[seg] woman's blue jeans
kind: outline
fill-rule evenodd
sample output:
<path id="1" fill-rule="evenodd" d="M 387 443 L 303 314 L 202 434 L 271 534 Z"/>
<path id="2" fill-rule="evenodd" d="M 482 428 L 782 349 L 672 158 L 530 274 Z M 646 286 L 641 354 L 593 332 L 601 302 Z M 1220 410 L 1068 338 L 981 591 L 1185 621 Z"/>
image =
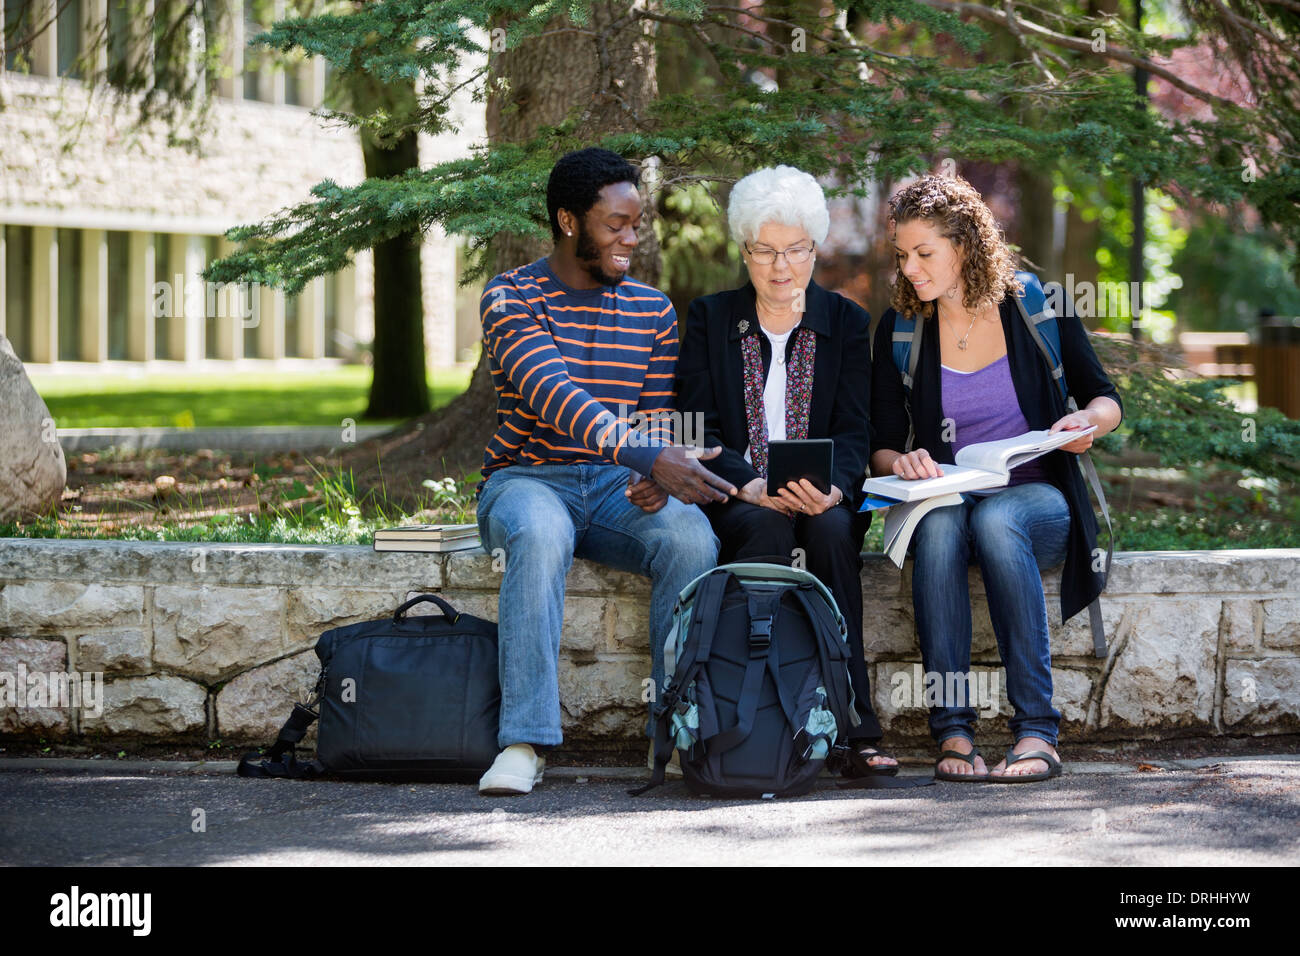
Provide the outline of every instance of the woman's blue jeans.
<path id="1" fill-rule="evenodd" d="M 501 707 L 498 743 L 503 748 L 516 743 L 554 745 L 562 742 L 558 661 L 561 639 L 566 575 L 575 556 L 652 578 L 649 624 L 653 686 L 662 687 L 663 645 L 671 627 L 674 604 L 681 588 L 716 564 L 718 542 L 702 511 L 670 497 L 664 507 L 651 515 L 629 501 L 624 495 L 630 472 L 622 466 L 583 463 L 570 465 L 507 466 L 492 473 L 479 493 L 477 517 L 483 544 L 488 552 L 503 548 L 504 560 L 498 612 Z M 642 687 L 632 686 L 630 703 L 642 703 Z"/>
<path id="2" fill-rule="evenodd" d="M 1036 482 L 1011 487 L 985 497 L 965 495 L 963 504 L 936 509 L 920 521 L 914 536 L 913 603 L 924 669 L 941 675 L 944 687 L 952 686 L 948 676 L 970 673 L 972 617 L 967 570 L 973 559 L 980 567 L 1000 655 L 1005 667 L 1007 695 L 1014 712 L 1009 725 L 1016 740 L 1032 735 L 1056 745 L 1061 713 L 1053 708 L 1049 626 L 1040 572 L 1063 562 L 1071 520 L 1067 504 L 1060 491 L 1048 483 Z M 936 741 L 960 736 L 972 741 L 976 712 L 967 699 L 961 707 L 952 699 L 930 709 L 930 731 Z"/>

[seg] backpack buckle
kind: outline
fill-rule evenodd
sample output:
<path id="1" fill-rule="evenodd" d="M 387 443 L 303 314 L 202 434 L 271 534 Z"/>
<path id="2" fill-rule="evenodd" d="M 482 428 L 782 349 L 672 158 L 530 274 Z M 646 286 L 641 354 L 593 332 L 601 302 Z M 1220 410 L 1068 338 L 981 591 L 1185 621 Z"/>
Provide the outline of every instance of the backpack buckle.
<path id="1" fill-rule="evenodd" d="M 771 615 L 753 617 L 750 622 L 749 641 L 751 652 L 758 650 L 763 651 L 769 648 L 771 641 L 772 623 L 773 619 Z"/>

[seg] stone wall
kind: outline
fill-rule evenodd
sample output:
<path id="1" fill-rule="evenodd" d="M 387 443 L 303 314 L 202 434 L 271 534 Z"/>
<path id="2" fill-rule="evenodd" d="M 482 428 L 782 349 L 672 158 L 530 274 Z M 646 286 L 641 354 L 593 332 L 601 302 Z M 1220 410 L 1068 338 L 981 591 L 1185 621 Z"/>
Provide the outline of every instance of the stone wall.
<path id="1" fill-rule="evenodd" d="M 463 611 L 495 619 L 499 576 L 490 557 L 478 551 L 451 555 L 379 554 L 359 546 L 223 545 L 0 539 L 0 673 L 69 671 L 104 674 L 102 713 L 83 707 L 0 708 L 0 736 L 107 741 L 266 741 L 273 737 L 295 698 L 305 697 L 319 670 L 312 648 L 321 630 L 386 615 L 414 592 L 436 591 Z M 1064 714 L 1063 734 L 1077 741 L 1207 735 L 1264 735 L 1300 730 L 1300 550 L 1120 554 L 1103 604 L 1112 653 L 1104 662 L 1093 658 L 1086 613 L 1053 632 L 1056 705 Z M 567 740 L 574 745 L 608 746 L 636 741 L 643 720 L 642 681 L 648 674 L 648 582 L 577 560 L 569 578 L 560 677 Z M 925 740 L 925 710 L 917 705 L 919 666 L 907 577 L 873 554 L 863 572 L 867 645 L 877 709 L 894 743 Z M 1010 713 L 978 573 L 972 572 L 975 668 L 999 683 L 1002 713 Z M 983 720 L 981 735 L 1006 736 L 1004 718 Z M 1049 611 L 1057 616 L 1055 575 L 1048 575 Z"/>

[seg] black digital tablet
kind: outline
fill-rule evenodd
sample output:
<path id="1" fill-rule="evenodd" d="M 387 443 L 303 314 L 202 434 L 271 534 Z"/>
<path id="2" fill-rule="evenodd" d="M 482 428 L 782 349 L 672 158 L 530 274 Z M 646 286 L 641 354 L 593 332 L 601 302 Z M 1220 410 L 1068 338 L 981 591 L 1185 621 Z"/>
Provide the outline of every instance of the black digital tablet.
<path id="1" fill-rule="evenodd" d="M 807 439 L 803 440 L 778 440 L 769 442 L 767 495 L 774 497 L 789 482 L 806 478 L 823 494 L 830 494 L 833 465 L 833 441 L 829 439 Z"/>

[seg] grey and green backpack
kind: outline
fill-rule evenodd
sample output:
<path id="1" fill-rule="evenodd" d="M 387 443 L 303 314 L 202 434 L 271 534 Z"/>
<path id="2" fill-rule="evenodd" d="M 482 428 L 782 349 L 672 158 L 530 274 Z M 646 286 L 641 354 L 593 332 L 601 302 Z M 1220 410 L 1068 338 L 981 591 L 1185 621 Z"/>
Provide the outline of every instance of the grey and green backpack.
<path id="1" fill-rule="evenodd" d="M 652 780 L 636 794 L 661 784 L 674 748 L 678 750 L 684 781 L 694 793 L 728 797 L 787 796 L 805 793 L 813 787 L 835 743 L 859 722 L 848 671 L 849 655 L 844 621 L 829 590 L 812 574 L 801 569 L 772 564 L 736 563 L 721 566 L 696 578 L 680 594 L 665 649 L 665 681 L 651 705 L 655 733 L 655 767 Z"/>

